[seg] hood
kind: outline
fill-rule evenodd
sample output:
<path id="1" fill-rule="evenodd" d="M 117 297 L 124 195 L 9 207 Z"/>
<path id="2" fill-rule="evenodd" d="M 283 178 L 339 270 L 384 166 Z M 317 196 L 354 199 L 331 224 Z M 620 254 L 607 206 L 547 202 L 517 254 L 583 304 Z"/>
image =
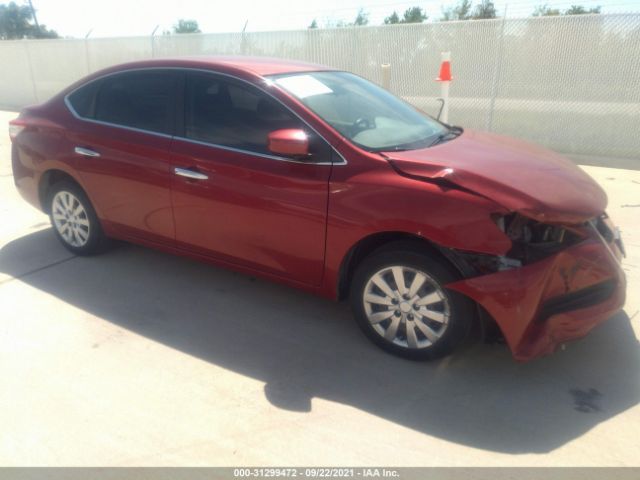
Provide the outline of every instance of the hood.
<path id="1" fill-rule="evenodd" d="M 430 148 L 400 152 L 383 152 L 393 166 L 402 174 L 460 187 L 491 199 L 506 208 L 542 222 L 574 224 L 581 223 L 604 212 L 607 202 L 606 194 L 598 184 L 580 168 L 567 159 L 551 151 L 523 141 L 487 133 L 466 130 L 458 138 Z"/>

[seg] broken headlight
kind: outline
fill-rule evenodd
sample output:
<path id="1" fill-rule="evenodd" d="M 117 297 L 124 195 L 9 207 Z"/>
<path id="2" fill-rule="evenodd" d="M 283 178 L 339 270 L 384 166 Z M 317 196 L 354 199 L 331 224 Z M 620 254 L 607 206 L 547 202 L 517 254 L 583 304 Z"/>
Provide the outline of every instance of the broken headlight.
<path id="1" fill-rule="evenodd" d="M 498 256 L 466 252 L 457 252 L 477 274 L 484 274 L 513 269 L 543 259 L 579 242 L 586 237 L 584 231 L 579 227 L 544 224 L 516 213 L 492 217 L 498 227 L 512 241 L 512 248 L 504 255 Z"/>
<path id="2" fill-rule="evenodd" d="M 515 213 L 504 216 L 501 216 L 495 219 L 497 225 L 509 238 L 512 242 L 512 247 L 505 257 L 518 260 L 525 264 L 539 260 L 577 243 L 583 238 L 576 229 L 559 225 L 544 224 L 519 214 Z"/>

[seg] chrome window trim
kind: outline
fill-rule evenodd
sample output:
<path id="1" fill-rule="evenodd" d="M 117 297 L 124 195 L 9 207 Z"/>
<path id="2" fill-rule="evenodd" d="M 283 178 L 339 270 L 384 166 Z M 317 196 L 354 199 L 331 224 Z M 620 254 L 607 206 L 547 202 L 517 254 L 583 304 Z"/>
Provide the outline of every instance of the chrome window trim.
<path id="1" fill-rule="evenodd" d="M 344 157 L 326 138 L 288 106 L 272 94 L 260 86 L 231 74 L 203 68 L 179 67 L 143 67 L 128 69 L 107 73 L 77 87 L 64 96 L 64 104 L 76 119 L 83 121 L 156 136 L 164 138 L 176 139 L 221 149 L 275 160 L 312 165 L 346 165 L 347 161 Z M 206 142 L 190 139 L 186 137 L 161 133 L 83 117 L 76 112 L 69 99 L 76 91 L 102 79 L 121 74 L 135 72 L 153 71 L 154 70 L 175 70 L 185 72 L 200 72 L 227 77 L 253 87 L 271 98 L 286 109 L 324 141 L 338 157 L 342 161 L 336 162 L 320 162 L 306 161 L 272 155 Z"/>
<path id="2" fill-rule="evenodd" d="M 237 148 L 224 145 L 216 144 L 177 136 L 173 139 L 199 145 L 216 148 L 232 152 L 250 155 L 268 159 L 293 163 L 311 165 L 337 165 L 331 162 L 318 162 L 299 160 L 293 158 L 283 157 L 257 152 Z M 337 164 L 341 166 L 341 163 Z"/>
<path id="3" fill-rule="evenodd" d="M 132 127 L 112 123 L 88 118 L 83 117 L 77 114 L 73 108 L 66 95 L 64 101 L 67 107 L 76 119 L 86 122 L 91 123 L 108 126 L 139 133 L 143 133 L 160 137 L 171 139 L 175 137 L 172 135 L 166 134 L 159 132 Z"/>

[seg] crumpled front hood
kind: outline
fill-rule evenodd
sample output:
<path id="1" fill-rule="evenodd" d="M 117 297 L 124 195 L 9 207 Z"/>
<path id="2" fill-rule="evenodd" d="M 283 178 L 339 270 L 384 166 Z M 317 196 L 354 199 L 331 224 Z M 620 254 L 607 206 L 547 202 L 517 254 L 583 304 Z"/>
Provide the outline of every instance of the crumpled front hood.
<path id="1" fill-rule="evenodd" d="M 519 140 L 487 133 L 466 130 L 458 138 L 430 148 L 400 152 L 383 152 L 393 166 L 403 174 L 456 185 L 491 199 L 504 207 L 543 222 L 577 224 L 601 214 L 605 209 L 607 202 L 606 194 L 594 180 L 569 160 L 551 151 Z"/>

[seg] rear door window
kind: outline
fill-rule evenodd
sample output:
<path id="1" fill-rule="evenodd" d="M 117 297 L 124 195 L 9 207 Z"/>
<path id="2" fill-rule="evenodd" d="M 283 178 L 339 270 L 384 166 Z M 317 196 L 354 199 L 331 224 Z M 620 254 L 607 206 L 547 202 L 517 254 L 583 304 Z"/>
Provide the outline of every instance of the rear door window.
<path id="1" fill-rule="evenodd" d="M 107 77 L 101 80 L 95 100 L 95 119 L 101 121 L 117 125 L 134 128 L 157 133 L 172 134 L 173 128 L 175 105 L 175 94 L 178 78 L 176 72 L 155 70 L 147 72 L 128 72 Z"/>

